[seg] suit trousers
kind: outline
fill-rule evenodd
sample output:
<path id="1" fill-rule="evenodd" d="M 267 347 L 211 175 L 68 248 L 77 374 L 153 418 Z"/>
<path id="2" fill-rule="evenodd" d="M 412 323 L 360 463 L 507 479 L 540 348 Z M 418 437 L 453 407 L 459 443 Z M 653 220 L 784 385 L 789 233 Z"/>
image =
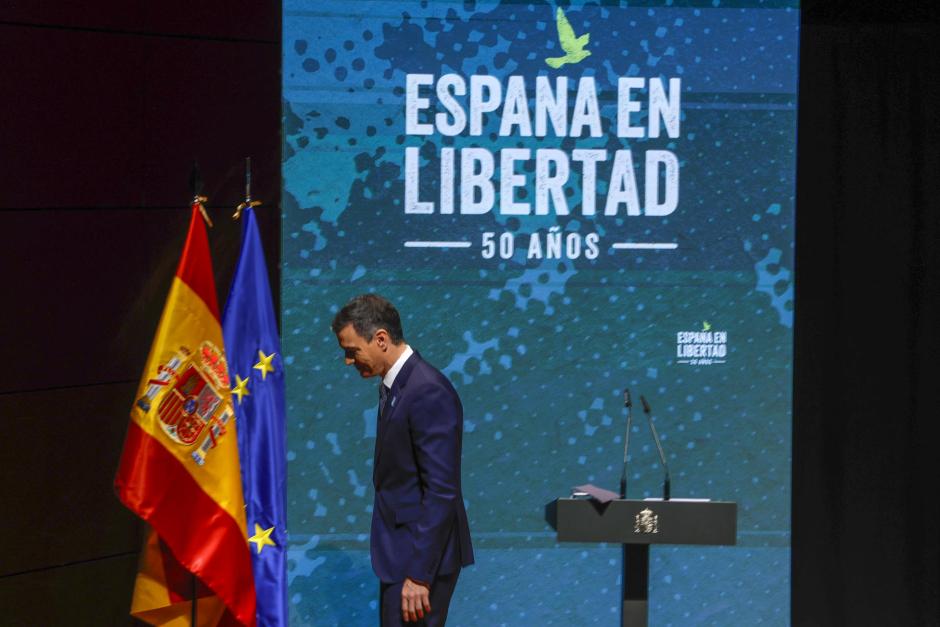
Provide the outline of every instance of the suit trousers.
<path id="1" fill-rule="evenodd" d="M 452 573 L 438 576 L 432 583 L 430 591 L 430 598 L 431 612 L 416 622 L 404 622 L 401 609 L 401 594 L 403 582 L 390 584 L 382 582 L 380 586 L 380 627 L 444 627 L 450 602 L 460 571 Z"/>

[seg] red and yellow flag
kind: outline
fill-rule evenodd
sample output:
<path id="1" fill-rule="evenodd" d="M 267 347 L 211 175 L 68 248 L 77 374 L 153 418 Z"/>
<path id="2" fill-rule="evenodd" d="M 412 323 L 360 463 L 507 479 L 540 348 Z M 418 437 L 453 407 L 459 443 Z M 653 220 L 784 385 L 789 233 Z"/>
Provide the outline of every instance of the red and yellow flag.
<path id="1" fill-rule="evenodd" d="M 234 414 L 207 236 L 197 200 L 194 205 L 186 244 L 155 336 L 133 408 L 115 485 L 119 499 L 153 529 L 144 545 L 131 613 L 155 625 L 189 624 L 193 591 L 197 599 L 198 625 L 230 624 L 255 625 L 256 602 L 245 519 Z M 199 578 L 197 586 L 188 572 Z"/>

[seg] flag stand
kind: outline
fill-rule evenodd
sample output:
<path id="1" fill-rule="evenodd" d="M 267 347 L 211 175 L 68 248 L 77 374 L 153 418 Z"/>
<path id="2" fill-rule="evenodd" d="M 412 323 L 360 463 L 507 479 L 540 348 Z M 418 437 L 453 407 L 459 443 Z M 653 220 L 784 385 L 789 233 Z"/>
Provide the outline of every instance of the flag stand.
<path id="1" fill-rule="evenodd" d="M 191 594 L 192 592 L 191 601 L 191 626 L 194 627 L 197 625 L 197 579 L 195 574 L 191 572 Z"/>

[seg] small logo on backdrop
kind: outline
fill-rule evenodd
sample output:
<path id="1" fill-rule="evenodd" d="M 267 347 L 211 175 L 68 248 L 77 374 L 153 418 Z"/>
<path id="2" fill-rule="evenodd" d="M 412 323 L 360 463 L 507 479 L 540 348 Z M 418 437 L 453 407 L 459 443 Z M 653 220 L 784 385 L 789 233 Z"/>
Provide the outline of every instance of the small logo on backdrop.
<path id="1" fill-rule="evenodd" d="M 560 47 L 565 52 L 565 56 L 559 57 L 549 57 L 545 59 L 546 64 L 556 69 L 567 63 L 576 64 L 591 55 L 590 51 L 584 49 L 590 41 L 590 32 L 577 37 L 562 8 L 558 7 L 556 13 L 556 25 Z"/>
<path id="2" fill-rule="evenodd" d="M 233 415 L 220 390 L 228 389 L 229 381 L 226 362 L 220 350 L 210 342 L 203 342 L 196 353 L 184 346 L 166 363 L 160 366 L 155 376 L 148 381 L 148 389 L 135 405 L 145 413 L 150 413 L 155 404 L 163 432 L 176 444 L 188 447 L 202 439 L 190 456 L 200 466 L 204 464 L 206 457 L 226 431 L 225 427 Z"/>
<path id="3" fill-rule="evenodd" d="M 681 364 L 698 365 L 709 365 L 726 363 L 727 351 L 727 332 L 714 330 L 708 321 L 703 321 L 701 329 L 692 331 L 681 331 L 676 334 L 676 350 L 677 362 Z"/>
<path id="4" fill-rule="evenodd" d="M 651 509 L 646 508 L 635 516 L 635 520 L 634 533 L 639 534 L 654 534 L 658 533 L 658 515 L 654 513 Z"/>

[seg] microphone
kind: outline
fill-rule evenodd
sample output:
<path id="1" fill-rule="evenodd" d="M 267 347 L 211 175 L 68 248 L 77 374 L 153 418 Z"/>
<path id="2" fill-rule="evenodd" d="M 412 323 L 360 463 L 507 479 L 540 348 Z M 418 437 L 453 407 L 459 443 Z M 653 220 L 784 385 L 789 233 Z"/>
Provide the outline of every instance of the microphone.
<path id="1" fill-rule="evenodd" d="M 620 484 L 620 497 L 626 499 L 627 481 L 627 461 L 629 438 L 631 429 L 632 417 L 632 401 L 629 389 L 624 389 L 624 404 L 627 414 L 627 420 L 624 440 L 623 469 Z"/>
<path id="2" fill-rule="evenodd" d="M 663 491 L 663 500 L 666 501 L 670 500 L 670 483 L 671 485 L 670 475 L 661 442 L 656 430 L 652 419 L 650 406 L 645 398 L 641 395 L 640 397 L 644 412 L 646 415 L 658 452 L 665 473 Z"/>

